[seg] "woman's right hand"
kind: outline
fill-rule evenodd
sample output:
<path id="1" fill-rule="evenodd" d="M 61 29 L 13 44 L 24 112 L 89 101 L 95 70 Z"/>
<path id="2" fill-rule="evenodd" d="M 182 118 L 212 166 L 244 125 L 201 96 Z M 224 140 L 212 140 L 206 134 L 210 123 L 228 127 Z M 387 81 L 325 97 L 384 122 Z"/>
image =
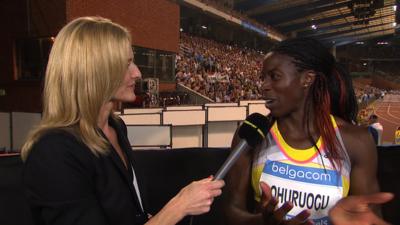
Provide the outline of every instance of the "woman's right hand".
<path id="1" fill-rule="evenodd" d="M 184 216 L 189 215 L 197 215 L 205 213 L 210 211 L 211 205 L 215 197 L 219 196 L 222 192 L 221 189 L 225 184 L 223 180 L 219 180 L 213 181 L 213 176 L 197 181 L 195 181 L 183 188 L 175 197 L 181 210 L 183 210 Z"/>
<path id="2" fill-rule="evenodd" d="M 193 182 L 182 189 L 180 191 L 175 197 L 171 199 L 163 209 L 149 220 L 145 225 L 173 225 L 177 223 L 181 220 L 186 216 L 191 215 L 197 215 L 205 213 L 210 211 L 210 208 L 213 201 L 214 197 L 221 195 L 222 192 L 221 189 L 225 184 L 223 180 L 213 181 L 213 176 L 197 181 Z"/>
<path id="3" fill-rule="evenodd" d="M 310 213 L 307 209 L 303 211 L 294 217 L 288 220 L 284 220 L 286 215 L 293 207 L 293 204 L 289 202 L 285 202 L 280 208 L 276 209 L 278 202 L 273 196 L 272 198 L 271 189 L 266 183 L 262 182 L 260 184 L 262 192 L 262 198 L 261 202 L 262 208 L 262 213 L 264 224 L 273 225 L 277 224 L 282 225 L 311 225 L 314 223 L 309 219 Z"/>

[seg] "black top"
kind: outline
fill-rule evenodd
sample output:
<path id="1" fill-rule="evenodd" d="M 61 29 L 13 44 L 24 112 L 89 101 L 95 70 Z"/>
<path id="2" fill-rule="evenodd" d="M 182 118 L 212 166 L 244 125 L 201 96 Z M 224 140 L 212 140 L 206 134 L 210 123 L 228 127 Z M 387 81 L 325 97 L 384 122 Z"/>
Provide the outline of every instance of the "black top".
<path id="1" fill-rule="evenodd" d="M 147 215 L 141 208 L 133 184 L 133 176 L 131 168 L 126 169 L 117 153 L 110 143 L 110 153 L 105 156 L 96 157 L 83 142 L 66 129 L 55 129 L 44 134 L 33 147 L 23 169 L 23 181 L 35 224 L 64 225 L 135 225 L 144 224 L 147 220 Z M 131 148 L 127 136 L 126 126 L 122 121 L 118 122 L 110 119 L 109 123 L 116 130 L 120 146 L 132 165 Z M 140 172 L 134 167 L 144 206 L 146 209 L 144 188 L 140 176 Z"/>

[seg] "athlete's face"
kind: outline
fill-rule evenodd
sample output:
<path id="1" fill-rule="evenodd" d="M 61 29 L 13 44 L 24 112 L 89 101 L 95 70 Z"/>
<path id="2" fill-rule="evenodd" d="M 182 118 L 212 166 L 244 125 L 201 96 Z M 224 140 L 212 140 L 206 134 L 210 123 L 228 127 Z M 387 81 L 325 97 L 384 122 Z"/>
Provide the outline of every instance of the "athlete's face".
<path id="1" fill-rule="evenodd" d="M 263 82 L 262 89 L 263 98 L 266 100 L 266 107 L 270 109 L 272 116 L 277 117 L 285 116 L 297 110 L 303 110 L 303 107 L 308 89 L 305 83 L 303 73 L 308 73 L 305 71 L 300 73 L 293 62 L 293 58 L 286 55 L 271 52 L 267 55 L 264 61 L 261 76 Z"/>

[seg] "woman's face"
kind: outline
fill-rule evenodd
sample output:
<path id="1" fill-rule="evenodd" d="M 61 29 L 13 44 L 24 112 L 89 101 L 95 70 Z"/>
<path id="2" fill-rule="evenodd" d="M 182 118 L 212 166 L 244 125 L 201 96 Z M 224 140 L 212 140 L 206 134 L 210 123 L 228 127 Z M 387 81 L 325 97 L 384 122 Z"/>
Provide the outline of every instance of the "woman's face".
<path id="1" fill-rule="evenodd" d="M 303 110 L 303 104 L 304 104 L 307 92 L 303 80 L 303 73 L 298 72 L 297 68 L 293 62 L 293 58 L 286 55 L 271 52 L 267 55 L 264 61 L 261 73 L 261 77 L 263 82 L 261 90 L 262 90 L 263 97 L 266 101 L 266 107 L 270 109 L 271 113 L 274 117 L 279 117 L 288 115 L 293 112 L 299 110 Z"/>
<path id="2" fill-rule="evenodd" d="M 117 90 L 113 98 L 115 100 L 125 102 L 133 102 L 136 98 L 134 91 L 136 79 L 137 80 L 141 78 L 141 73 L 139 69 L 135 63 L 134 65 L 133 58 L 133 54 L 131 50 L 130 51 L 130 56 L 128 60 L 127 61 L 127 70 L 126 70 L 124 78 L 121 85 Z"/>

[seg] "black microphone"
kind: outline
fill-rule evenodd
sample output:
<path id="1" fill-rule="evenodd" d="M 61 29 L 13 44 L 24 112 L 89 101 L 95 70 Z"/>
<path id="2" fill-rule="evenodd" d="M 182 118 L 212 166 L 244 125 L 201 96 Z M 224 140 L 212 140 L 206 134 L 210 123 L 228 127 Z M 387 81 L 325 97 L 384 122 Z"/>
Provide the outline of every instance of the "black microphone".
<path id="1" fill-rule="evenodd" d="M 248 149 L 253 148 L 260 143 L 265 139 L 267 133 L 270 128 L 270 120 L 269 118 L 258 113 L 254 113 L 249 115 L 240 127 L 238 133 L 238 135 L 241 139 L 239 143 L 232 149 L 230 154 L 224 163 L 215 175 L 214 180 L 219 180 L 223 179 L 226 174 L 233 165 L 237 160 L 243 151 Z"/>

